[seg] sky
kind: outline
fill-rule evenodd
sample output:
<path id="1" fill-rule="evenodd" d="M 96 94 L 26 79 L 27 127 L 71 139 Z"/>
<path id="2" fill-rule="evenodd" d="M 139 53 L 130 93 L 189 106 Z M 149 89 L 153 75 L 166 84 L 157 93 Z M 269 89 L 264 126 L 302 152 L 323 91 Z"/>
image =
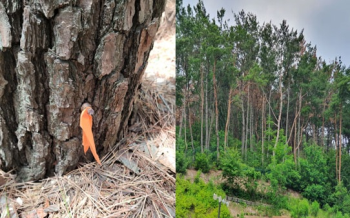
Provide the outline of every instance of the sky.
<path id="1" fill-rule="evenodd" d="M 304 36 L 307 43 L 311 42 L 312 46 L 317 46 L 317 56 L 320 56 L 328 63 L 332 62 L 335 58 L 341 56 L 342 64 L 350 68 L 350 0 L 259 0 L 203 0 L 206 11 L 210 14 L 210 18 L 216 18 L 217 11 L 223 8 L 226 10 L 224 20 L 231 19 L 229 24 L 234 25 L 234 20 L 233 13 L 237 14 L 243 9 L 246 13 L 249 12 L 257 16 L 260 25 L 269 22 L 278 26 L 285 19 L 290 29 L 298 30 L 298 34 L 304 28 Z M 199 0 L 183 0 L 183 5 L 186 6 L 189 4 L 193 6 L 197 4 Z"/>

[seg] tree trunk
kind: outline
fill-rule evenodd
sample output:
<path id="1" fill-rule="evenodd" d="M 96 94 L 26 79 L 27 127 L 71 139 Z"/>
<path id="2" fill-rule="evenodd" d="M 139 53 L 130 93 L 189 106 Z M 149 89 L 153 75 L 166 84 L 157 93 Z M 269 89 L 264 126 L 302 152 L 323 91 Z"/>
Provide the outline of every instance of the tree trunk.
<path id="1" fill-rule="evenodd" d="M 86 102 L 90 103 L 95 111 L 93 118 L 93 131 L 98 153 L 102 156 L 123 137 L 127 130 L 128 120 L 133 109 L 133 105 L 147 62 L 159 24 L 160 17 L 164 9 L 165 0 L 145 1 L 133 0 L 116 2 L 112 1 L 80 0 L 71 2 L 66 0 L 54 1 L 16 1 L 0 1 L 0 77 L 4 78 L 6 85 L 0 86 L 0 114 L 0 137 L 1 169 L 7 171 L 15 168 L 17 179 L 23 181 L 36 180 L 56 174 L 60 175 L 76 167 L 79 160 L 83 153 L 79 123 L 81 105 Z"/>
<path id="2" fill-rule="evenodd" d="M 232 87 L 230 87 L 228 101 L 227 120 L 226 118 L 225 132 L 224 147 L 224 148 L 226 152 L 227 141 L 228 131 L 230 118 L 231 110 L 231 102 L 233 90 Z"/>
<path id="3" fill-rule="evenodd" d="M 245 133 L 245 161 L 247 161 L 248 147 L 248 142 L 249 126 L 249 116 L 250 106 L 249 101 L 250 89 L 250 85 L 248 81 L 248 85 L 247 102 L 246 119 L 245 124 L 246 128 Z"/>
<path id="4" fill-rule="evenodd" d="M 183 111 L 184 127 L 184 136 L 185 150 L 186 155 L 187 153 L 188 146 L 187 141 L 187 115 L 186 111 L 187 99 L 187 92 L 186 90 L 185 92 L 185 96 L 183 102 Z M 187 86 L 186 89 L 187 90 Z"/>
<path id="5" fill-rule="evenodd" d="M 279 114 L 277 124 L 277 134 L 275 143 L 273 153 L 273 157 L 275 156 L 275 152 L 279 139 L 280 129 L 281 121 L 282 109 L 283 101 L 282 84 L 282 75 L 280 75 L 279 82 L 280 101 Z"/>
<path id="6" fill-rule="evenodd" d="M 289 117 L 289 113 L 290 97 L 290 80 L 288 80 L 287 96 L 287 105 L 286 120 L 286 126 L 285 131 L 286 141 L 286 145 L 288 142 L 288 133 Z"/>
<path id="7" fill-rule="evenodd" d="M 326 101 L 323 102 L 322 118 L 322 129 L 321 142 L 322 148 L 324 151 L 324 146 L 325 136 L 324 132 L 325 134 L 324 130 L 325 132 L 325 111 Z M 328 133 L 329 135 L 329 132 Z"/>
<path id="8" fill-rule="evenodd" d="M 341 180 L 341 163 L 342 147 L 342 104 L 340 104 L 340 112 L 339 129 L 339 166 L 338 181 L 340 184 Z"/>
<path id="9" fill-rule="evenodd" d="M 216 126 L 216 130 L 217 146 L 217 159 L 218 161 L 220 156 L 219 145 L 219 135 L 218 124 L 219 126 L 218 119 L 219 121 L 218 112 L 219 114 L 218 110 L 217 93 L 217 86 L 215 74 L 216 63 L 216 59 L 214 62 L 213 75 L 213 81 L 214 93 L 215 109 L 215 114 Z"/>
<path id="10" fill-rule="evenodd" d="M 201 77 L 201 137 L 200 141 L 201 145 L 201 153 L 205 152 L 204 151 L 203 146 L 203 124 L 204 120 L 203 122 L 204 105 L 204 92 L 203 75 L 203 68 L 201 65 L 200 69 Z"/>
<path id="11" fill-rule="evenodd" d="M 264 137 L 265 139 L 264 130 L 265 132 L 264 127 L 265 111 L 265 96 L 263 96 L 262 103 L 262 108 L 261 125 L 261 146 L 262 154 L 261 158 L 262 164 L 260 165 L 264 166 Z"/>
<path id="12" fill-rule="evenodd" d="M 205 120 L 206 124 L 205 122 L 206 137 L 205 146 L 208 151 L 209 149 L 209 145 L 210 141 L 209 143 L 210 138 L 209 131 L 209 119 L 208 102 L 208 72 L 206 73 L 205 90 Z"/>
<path id="13" fill-rule="evenodd" d="M 188 108 L 188 118 L 189 116 L 188 120 L 190 133 L 191 142 L 192 152 L 192 161 L 194 161 L 195 155 L 194 141 L 193 139 L 192 124 L 191 113 L 189 104 L 187 102 L 188 106 L 187 104 Z"/>
<path id="14" fill-rule="evenodd" d="M 338 166 L 339 160 L 338 162 L 339 150 L 337 150 L 339 147 L 338 142 L 338 138 L 339 140 L 337 133 L 337 118 L 335 113 L 334 115 L 334 136 L 335 142 L 336 158 L 336 177 L 337 181 L 339 179 L 338 176 L 339 169 Z"/>
<path id="15" fill-rule="evenodd" d="M 243 90 L 241 86 L 242 103 L 241 107 L 242 111 L 242 138 L 241 136 L 242 140 L 241 139 L 242 143 L 242 160 L 246 152 L 245 149 L 245 140 L 246 136 L 245 138 L 246 131 L 245 133 L 246 129 L 245 116 L 244 103 L 244 99 Z M 242 80 L 241 82 L 243 82 Z"/>

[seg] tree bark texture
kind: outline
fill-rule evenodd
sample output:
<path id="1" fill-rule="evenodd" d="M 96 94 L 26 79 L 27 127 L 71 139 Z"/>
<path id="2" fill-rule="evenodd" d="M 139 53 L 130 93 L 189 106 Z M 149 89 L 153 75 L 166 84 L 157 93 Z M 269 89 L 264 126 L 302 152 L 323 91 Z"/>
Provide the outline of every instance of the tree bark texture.
<path id="1" fill-rule="evenodd" d="M 37 180 L 56 173 L 60 175 L 76 167 L 79 160 L 83 155 L 83 148 L 81 144 L 81 130 L 79 126 L 80 108 L 84 102 L 90 102 L 95 112 L 93 119 L 93 130 L 98 153 L 103 155 L 123 137 L 127 130 L 128 120 L 133 108 L 133 103 L 143 75 L 164 8 L 165 0 L 131 0 L 119 1 L 77 0 L 73 1 L 63 0 L 50 0 L 17 1 L 0 0 L 0 167 L 6 171 L 15 169 L 18 180 Z"/>

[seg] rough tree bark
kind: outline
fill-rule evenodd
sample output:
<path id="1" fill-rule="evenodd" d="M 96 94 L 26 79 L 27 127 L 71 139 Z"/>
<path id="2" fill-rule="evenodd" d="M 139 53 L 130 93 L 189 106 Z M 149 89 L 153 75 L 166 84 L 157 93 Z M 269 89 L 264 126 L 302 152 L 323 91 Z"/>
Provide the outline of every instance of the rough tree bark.
<path id="1" fill-rule="evenodd" d="M 80 107 L 85 102 L 90 102 L 95 112 L 93 119 L 93 131 L 98 152 L 101 157 L 124 136 L 127 130 L 128 120 L 133 109 L 133 103 L 143 75 L 164 8 L 165 0 L 128 0 L 124 1 L 102 0 L 53 0 L 49 1 L 39 0 L 30 1 L 14 0 L 16 1 L 0 0 L 0 168 L 6 171 L 14 169 L 18 180 L 36 180 L 55 174 L 62 174 L 76 167 L 79 159 L 84 160 L 79 123 Z"/>

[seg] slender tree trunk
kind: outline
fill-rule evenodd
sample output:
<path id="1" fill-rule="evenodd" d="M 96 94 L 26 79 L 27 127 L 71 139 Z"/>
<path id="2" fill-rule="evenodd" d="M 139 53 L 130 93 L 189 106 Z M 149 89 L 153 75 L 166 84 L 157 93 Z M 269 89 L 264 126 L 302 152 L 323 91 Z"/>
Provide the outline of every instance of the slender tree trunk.
<path id="1" fill-rule="evenodd" d="M 341 166 L 342 162 L 341 164 L 342 147 L 342 104 L 340 104 L 340 112 L 339 129 L 339 166 L 338 181 L 340 184 L 341 180 Z"/>
<path id="2" fill-rule="evenodd" d="M 273 158 L 275 155 L 275 150 L 277 146 L 279 140 L 280 128 L 281 119 L 282 111 L 283 101 L 282 84 L 282 75 L 280 75 L 279 82 L 280 101 L 280 103 L 279 114 L 277 124 L 277 134 L 275 143 L 273 153 Z"/>
<path id="3" fill-rule="evenodd" d="M 287 106 L 286 121 L 285 134 L 287 142 L 286 140 L 286 145 L 288 142 L 288 137 L 287 139 L 288 133 L 289 117 L 289 113 L 290 97 L 290 80 L 288 80 L 287 96 Z"/>
<path id="4" fill-rule="evenodd" d="M 293 148 L 294 160 L 296 166 L 297 164 L 297 154 L 296 156 L 297 145 L 298 141 L 297 143 L 297 129 L 301 128 L 296 126 L 295 125 L 294 131 L 294 141 L 293 145 L 294 144 Z M 297 104 L 296 106 L 296 110 L 295 121 L 300 117 L 297 116 L 300 116 L 298 112 L 297 114 Z M 299 121 L 299 125 L 300 127 L 300 123 Z M 294 124 L 296 125 L 298 124 Z"/>
<path id="5" fill-rule="evenodd" d="M 324 150 L 324 146 L 325 136 L 324 134 L 325 130 L 325 119 L 324 115 L 325 113 L 325 109 L 326 103 L 324 102 L 322 113 L 322 128 L 321 143 L 322 147 Z"/>
<path id="6" fill-rule="evenodd" d="M 302 133 L 301 128 L 301 114 L 302 98 L 302 89 L 300 89 L 299 92 L 299 106 L 298 119 L 297 138 L 296 142 L 297 142 L 296 150 L 300 149 L 299 148 L 299 144 L 301 143 L 301 137 Z M 296 153 L 298 151 L 295 151 L 295 155 L 296 156 L 297 156 Z M 295 157 L 295 161 L 298 159 Z M 299 155 L 299 152 L 298 153 Z"/>
<path id="7" fill-rule="evenodd" d="M 264 165 L 264 137 L 265 139 L 264 130 L 265 132 L 264 127 L 265 111 L 265 97 L 263 96 L 262 104 L 262 108 L 261 123 L 261 143 L 262 141 L 261 146 L 262 154 L 261 161 L 263 167 Z"/>
<path id="8" fill-rule="evenodd" d="M 245 136 L 245 161 L 247 161 L 248 147 L 248 142 L 249 126 L 249 116 L 250 106 L 249 102 L 250 86 L 248 81 L 248 88 L 247 103 L 246 118 L 246 122 L 244 123 L 246 123 L 245 127 L 246 125 Z"/>
<path id="9" fill-rule="evenodd" d="M 22 181 L 37 180 L 56 174 L 61 175 L 75 168 L 84 154 L 81 142 L 80 109 L 83 103 L 89 102 L 95 112 L 93 118 L 93 130 L 97 152 L 102 156 L 126 134 L 129 120 L 147 62 L 164 8 L 165 1 L 152 1 L 142 4 L 138 1 L 121 1 L 115 4 L 107 1 L 29 1 L 0 1 L 0 78 L 4 78 L 6 85 L 0 87 L 2 94 L 0 98 L 0 136 L 1 169 L 6 171 L 14 169 L 17 173 L 17 179 Z"/>
<path id="10" fill-rule="evenodd" d="M 337 133 L 337 123 L 336 114 L 334 114 L 334 130 L 335 130 L 334 132 L 335 146 L 336 151 L 337 149 L 336 154 L 336 179 L 339 180 L 338 174 L 339 170 L 338 164 L 339 162 L 338 158 L 339 156 L 339 147 L 338 142 L 339 144 L 338 139 L 339 139 Z"/>
<path id="11" fill-rule="evenodd" d="M 205 152 L 204 151 L 203 140 L 203 124 L 204 120 L 203 122 L 204 106 L 204 92 L 203 75 L 203 67 L 202 64 L 200 68 L 201 78 L 201 137 L 200 141 L 201 145 L 201 153 Z"/>
<path id="12" fill-rule="evenodd" d="M 214 62 L 213 75 L 213 79 L 214 95 L 215 107 L 215 111 L 216 129 L 217 147 L 217 159 L 218 161 L 220 156 L 219 143 L 219 121 L 218 123 L 219 117 L 218 107 L 217 96 L 217 84 L 215 75 L 216 65 L 216 59 Z"/>
<path id="13" fill-rule="evenodd" d="M 230 87 L 228 101 L 227 117 L 226 121 L 225 130 L 224 148 L 226 152 L 227 139 L 228 133 L 228 131 L 230 118 L 231 110 L 231 103 L 233 90 L 232 87 Z"/>
<path id="14" fill-rule="evenodd" d="M 253 144 L 253 134 L 254 126 L 253 122 L 254 118 L 253 110 L 253 106 L 251 104 L 250 111 L 250 149 L 252 153 L 254 149 Z"/>
<path id="15" fill-rule="evenodd" d="M 244 101 L 243 86 L 243 82 L 242 80 L 240 85 L 241 89 L 240 91 L 242 99 L 241 102 L 242 118 L 242 141 L 241 139 L 242 143 L 242 158 L 245 157 L 245 152 L 246 154 L 245 147 L 246 129 L 245 116 Z"/>
<path id="16" fill-rule="evenodd" d="M 211 137 L 211 133 L 214 121 L 215 115 L 216 114 L 212 111 L 211 110 L 210 123 L 209 127 L 208 140 L 208 151 L 209 149 Z"/>
<path id="17" fill-rule="evenodd" d="M 188 118 L 189 116 L 188 120 L 190 133 L 191 140 L 192 154 L 192 161 L 194 161 L 195 153 L 194 143 L 193 138 L 192 128 L 192 124 L 191 113 L 189 103 L 187 103 L 188 105 Z"/>
<path id="18" fill-rule="evenodd" d="M 183 106 L 184 109 L 183 110 L 184 126 L 184 136 L 185 150 L 186 155 L 187 153 L 188 148 L 187 139 L 187 119 L 188 121 L 187 116 L 186 110 L 187 100 L 187 92 L 186 90 L 185 94 Z M 186 89 L 187 91 L 187 86 Z"/>
<path id="19" fill-rule="evenodd" d="M 209 137 L 210 139 L 209 130 L 209 119 L 208 102 L 208 71 L 206 74 L 205 92 L 205 120 L 206 138 L 205 146 L 208 151 L 209 149 Z"/>
<path id="20" fill-rule="evenodd" d="M 269 116 L 268 116 L 270 120 L 271 118 L 271 104 L 270 106 L 271 98 L 271 89 L 269 92 L 269 100 L 268 98 L 269 106 Z M 271 141 L 271 137 L 269 133 L 268 139 L 268 143 L 272 142 Z M 269 121 L 268 126 L 268 128 L 271 129 L 271 125 Z M 268 156 L 268 151 L 267 154 Z"/>
<path id="21" fill-rule="evenodd" d="M 184 111 L 183 113 L 183 109 L 181 106 L 180 111 L 181 109 L 180 118 L 179 132 L 177 137 L 180 138 L 181 138 L 182 135 L 183 121 L 184 118 L 183 117 Z"/>

